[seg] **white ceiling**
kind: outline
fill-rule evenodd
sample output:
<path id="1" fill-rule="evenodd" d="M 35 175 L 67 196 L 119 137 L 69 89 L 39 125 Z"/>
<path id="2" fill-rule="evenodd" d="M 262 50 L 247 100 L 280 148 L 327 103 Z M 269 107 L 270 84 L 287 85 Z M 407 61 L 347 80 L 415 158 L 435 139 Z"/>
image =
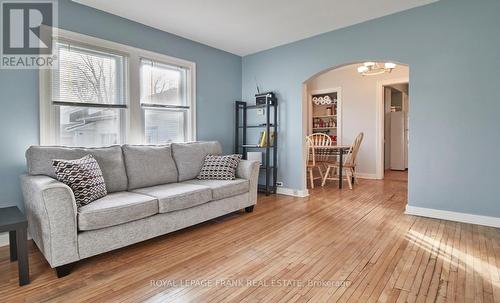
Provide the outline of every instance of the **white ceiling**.
<path id="1" fill-rule="evenodd" d="M 313 36 L 330 31 L 437 1 L 436 0 L 282 0 L 129 0 L 72 0 L 140 23 L 220 49 L 239 55 L 246 55 Z"/>

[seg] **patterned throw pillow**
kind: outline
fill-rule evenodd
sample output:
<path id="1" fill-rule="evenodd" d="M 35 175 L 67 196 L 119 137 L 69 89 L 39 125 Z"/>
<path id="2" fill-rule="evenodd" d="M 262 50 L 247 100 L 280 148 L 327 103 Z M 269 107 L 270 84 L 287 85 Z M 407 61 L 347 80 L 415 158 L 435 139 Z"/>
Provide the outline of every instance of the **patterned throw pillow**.
<path id="1" fill-rule="evenodd" d="M 234 154 L 234 155 L 219 156 L 213 155 L 206 155 L 203 166 L 197 178 L 201 180 L 235 180 L 235 175 L 236 169 L 243 155 Z"/>
<path id="2" fill-rule="evenodd" d="M 78 207 L 88 204 L 107 195 L 107 192 L 102 172 L 97 161 L 93 157 L 92 155 L 88 155 L 82 158 L 74 160 L 53 160 L 53 165 L 58 180 L 68 185 L 72 190 L 74 194 L 77 206 Z"/>

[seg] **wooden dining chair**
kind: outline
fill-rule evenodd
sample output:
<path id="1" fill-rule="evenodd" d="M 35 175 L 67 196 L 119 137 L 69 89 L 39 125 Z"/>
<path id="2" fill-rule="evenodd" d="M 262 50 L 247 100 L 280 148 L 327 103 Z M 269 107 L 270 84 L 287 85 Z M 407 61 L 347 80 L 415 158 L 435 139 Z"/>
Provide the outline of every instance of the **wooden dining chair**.
<path id="1" fill-rule="evenodd" d="M 309 182 L 310 180 L 310 187 L 314 189 L 314 180 L 319 179 L 323 179 L 322 163 L 316 161 L 315 145 L 314 144 L 309 135 L 307 138 L 306 136 L 307 154 L 307 162 L 306 166 Z M 317 169 L 319 173 L 320 177 L 315 177 L 314 174 L 314 169 Z"/>
<path id="2" fill-rule="evenodd" d="M 350 189 L 352 189 L 352 182 L 358 183 L 357 178 L 355 172 L 356 164 L 356 160 L 364 135 L 362 132 L 358 134 L 345 157 L 345 159 L 343 162 L 343 175 L 345 175 Z M 339 180 L 339 182 L 344 182 L 341 180 L 337 177 L 329 177 L 331 169 L 337 170 L 341 167 L 338 162 L 328 164 L 327 169 L 323 177 L 322 185 L 323 187 L 327 180 Z"/>
<path id="3" fill-rule="evenodd" d="M 331 137 L 323 133 L 314 133 L 306 137 L 309 138 L 314 146 L 319 146 L 317 147 L 325 146 L 329 146 L 332 144 L 332 140 Z"/>
<path id="4" fill-rule="evenodd" d="M 318 166 L 321 172 L 321 176 L 323 179 L 323 169 L 326 170 L 327 168 L 327 163 L 331 162 L 331 156 L 328 150 L 322 150 L 321 147 L 327 147 L 333 144 L 331 137 L 323 133 L 313 133 L 307 137 L 312 141 L 312 145 L 316 147 L 315 152 L 315 159 Z"/>

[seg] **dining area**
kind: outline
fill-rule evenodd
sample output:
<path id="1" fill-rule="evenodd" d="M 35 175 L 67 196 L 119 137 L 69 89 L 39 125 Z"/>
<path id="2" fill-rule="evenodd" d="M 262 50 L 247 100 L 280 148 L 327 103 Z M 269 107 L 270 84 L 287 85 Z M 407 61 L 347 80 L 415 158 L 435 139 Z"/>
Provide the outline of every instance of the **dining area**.
<path id="1" fill-rule="evenodd" d="M 322 188 L 332 181 L 337 181 L 339 190 L 343 188 L 343 183 L 345 180 L 352 191 L 354 185 L 358 184 L 358 180 L 356 174 L 356 160 L 365 134 L 361 132 L 357 135 L 352 144 L 348 145 L 337 144 L 329 135 L 322 133 L 314 133 L 306 137 L 307 155 L 306 169 L 308 182 L 311 189 L 315 189 L 315 183 L 316 179 Z"/>

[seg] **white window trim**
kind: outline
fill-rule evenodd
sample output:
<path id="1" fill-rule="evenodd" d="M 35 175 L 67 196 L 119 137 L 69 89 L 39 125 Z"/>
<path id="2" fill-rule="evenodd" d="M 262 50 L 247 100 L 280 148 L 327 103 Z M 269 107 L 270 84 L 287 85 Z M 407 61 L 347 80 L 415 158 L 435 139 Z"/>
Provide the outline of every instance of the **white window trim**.
<path id="1" fill-rule="evenodd" d="M 125 55 L 128 59 L 125 74 L 127 85 L 127 101 L 125 133 L 122 135 L 125 141 L 121 143 L 136 144 L 144 144 L 145 140 L 145 127 L 143 111 L 140 102 L 140 58 L 146 58 L 152 60 L 185 68 L 187 69 L 187 102 L 190 107 L 187 125 L 187 136 L 186 141 L 196 141 L 196 64 L 193 62 L 150 51 L 145 50 L 114 42 L 94 37 L 61 29 L 57 29 L 53 38 L 64 40 L 71 41 L 99 49 L 109 50 L 111 52 Z M 55 126 L 55 110 L 51 103 L 50 74 L 51 70 L 47 69 L 45 70 L 40 70 L 39 76 L 40 106 L 40 145 L 54 145 L 57 143 L 54 132 Z"/>

